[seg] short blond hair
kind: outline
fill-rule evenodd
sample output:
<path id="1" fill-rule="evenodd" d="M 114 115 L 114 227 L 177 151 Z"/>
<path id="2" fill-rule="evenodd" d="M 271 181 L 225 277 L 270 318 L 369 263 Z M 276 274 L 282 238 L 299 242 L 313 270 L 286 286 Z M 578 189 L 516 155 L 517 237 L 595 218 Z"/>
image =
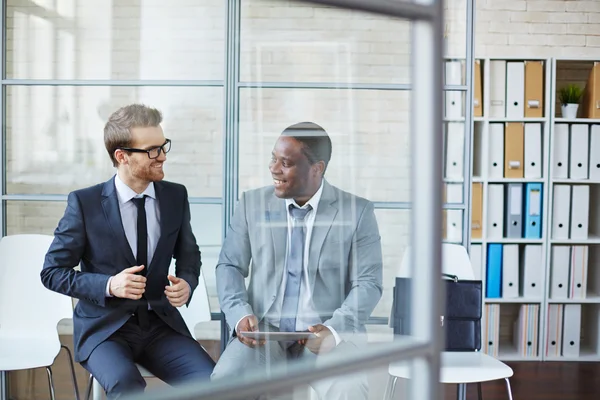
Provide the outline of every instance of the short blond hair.
<path id="1" fill-rule="evenodd" d="M 118 167 L 118 163 L 115 158 L 114 154 L 117 149 L 131 146 L 131 129 L 137 127 L 157 127 L 162 121 L 162 113 L 157 109 L 141 104 L 132 104 L 120 108 L 111 114 L 104 128 L 104 143 L 114 167 Z"/>

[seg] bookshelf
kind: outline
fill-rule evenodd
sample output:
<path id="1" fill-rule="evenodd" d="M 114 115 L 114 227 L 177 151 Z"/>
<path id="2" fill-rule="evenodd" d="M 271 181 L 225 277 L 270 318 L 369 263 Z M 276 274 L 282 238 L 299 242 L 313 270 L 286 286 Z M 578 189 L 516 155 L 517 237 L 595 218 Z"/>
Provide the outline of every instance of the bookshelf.
<path id="1" fill-rule="evenodd" d="M 473 264 L 485 290 L 482 323 L 482 350 L 505 361 L 600 361 L 600 211 L 593 207 L 600 198 L 600 155 L 593 159 L 592 126 L 597 125 L 597 140 L 600 145 L 600 114 L 587 119 L 585 104 L 581 105 L 576 119 L 566 119 L 562 117 L 557 98 L 557 89 L 568 83 L 577 83 L 589 90 L 590 72 L 595 60 L 576 59 L 502 58 L 476 59 L 475 75 L 479 63 L 482 76 L 475 78 L 474 98 L 478 97 L 477 80 L 480 78 L 482 107 L 479 113 L 475 110 L 472 135 L 472 186 L 470 203 L 472 216 L 470 251 Z M 527 100 L 537 88 L 533 81 L 538 78 L 540 70 L 543 100 L 538 104 L 543 110 L 528 110 Z M 510 207 L 521 209 L 521 219 L 517 221 L 507 217 Z M 542 224 L 538 237 L 524 225 L 538 222 Z M 525 199 L 540 188 L 539 202 Z M 515 94 L 524 98 L 524 104 L 512 104 Z M 527 63 L 537 63 L 537 72 L 527 71 Z M 541 162 L 539 175 L 531 166 L 533 161 Z M 503 112 L 497 94 L 503 92 L 505 103 Z M 515 152 L 521 152 L 521 163 L 512 161 Z M 533 274 L 538 276 L 535 288 L 529 287 Z M 571 158 L 571 148 L 583 151 Z M 520 107 L 522 112 L 510 110 L 511 106 Z M 537 147 L 539 135 L 539 154 L 530 150 Z M 538 213 L 540 219 L 525 218 Z M 532 209 L 532 204 L 539 204 L 539 209 Z M 558 166 L 565 153 L 568 157 Z"/>

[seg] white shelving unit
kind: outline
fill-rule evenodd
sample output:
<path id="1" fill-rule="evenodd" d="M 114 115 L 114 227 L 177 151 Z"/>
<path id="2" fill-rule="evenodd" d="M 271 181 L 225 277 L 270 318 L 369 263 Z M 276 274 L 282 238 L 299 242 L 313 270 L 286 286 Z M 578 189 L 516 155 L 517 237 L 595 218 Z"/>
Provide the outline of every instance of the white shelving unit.
<path id="1" fill-rule="evenodd" d="M 484 305 L 497 305 L 499 320 L 496 356 L 503 361 L 522 361 L 526 360 L 549 361 L 600 361 L 600 210 L 596 205 L 600 199 L 600 179 L 577 179 L 553 176 L 555 124 L 582 125 L 600 125 L 600 119 L 577 118 L 568 120 L 558 116 L 556 104 L 557 90 L 562 82 L 561 78 L 562 68 L 569 63 L 591 62 L 600 60 L 587 59 L 565 59 L 505 58 L 492 58 L 478 59 L 482 66 L 483 116 L 474 117 L 473 142 L 473 169 L 472 184 L 482 184 L 482 238 L 471 238 L 471 252 L 474 246 L 481 246 L 480 274 L 485 292 L 487 285 L 488 244 L 518 245 L 521 265 L 524 245 L 541 245 L 541 270 L 540 283 L 543 289 L 541 297 L 523 296 L 522 292 L 515 298 L 487 298 L 484 292 Z M 542 118 L 520 118 L 490 117 L 490 63 L 497 60 L 512 61 L 544 61 L 544 93 Z M 542 123 L 542 177 L 533 179 L 520 178 L 490 177 L 489 158 L 493 150 L 490 145 L 490 124 L 507 122 Z M 489 232 L 488 217 L 490 206 L 489 186 L 495 184 L 507 185 L 513 183 L 542 183 L 541 228 L 541 238 L 532 239 L 520 238 L 492 237 Z M 590 186 L 588 233 L 587 238 L 553 237 L 553 194 L 556 185 L 570 186 L 585 185 Z M 571 248 L 571 246 L 586 246 L 587 268 L 583 297 L 553 297 L 551 289 L 553 276 L 553 247 Z M 526 356 L 517 349 L 513 326 L 518 318 L 520 307 L 527 304 L 539 305 L 537 338 L 530 344 L 538 351 Z M 561 329 L 561 343 L 557 343 L 552 327 L 564 326 L 566 306 L 569 306 L 570 318 L 575 308 L 580 317 L 566 321 L 568 331 Z M 484 306 L 482 341 L 487 341 L 486 332 L 487 320 Z M 580 81 L 585 82 L 588 78 L 583 67 Z M 571 329 L 577 325 L 568 323 L 580 320 L 579 331 Z M 560 313 L 548 310 L 561 306 Z M 568 79 L 577 80 L 577 76 L 572 73 Z M 568 272 L 569 263 L 561 266 Z M 520 265 L 520 280 L 524 271 Z M 567 335 L 574 340 L 566 340 Z M 556 351 L 549 350 L 553 345 Z M 572 254 L 569 249 L 569 261 Z"/>

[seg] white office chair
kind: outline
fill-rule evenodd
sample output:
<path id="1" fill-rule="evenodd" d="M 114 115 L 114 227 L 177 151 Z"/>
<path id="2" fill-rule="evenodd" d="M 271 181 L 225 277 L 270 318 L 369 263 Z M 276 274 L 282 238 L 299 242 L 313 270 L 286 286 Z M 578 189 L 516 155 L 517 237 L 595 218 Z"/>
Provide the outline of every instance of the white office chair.
<path id="1" fill-rule="evenodd" d="M 190 332 L 197 341 L 198 338 L 195 332 L 195 328 L 198 323 L 211 321 L 211 313 L 209 299 L 203 274 L 201 273 L 199 279 L 198 285 L 193 294 L 189 307 L 183 306 L 178 308 Z M 103 388 L 96 379 L 95 380 L 90 373 L 85 399 L 88 400 L 93 390 L 93 400 L 101 400 L 103 397 Z M 138 364 L 138 369 L 144 378 L 151 378 L 155 376 L 142 366 Z M 173 260 L 170 266 L 169 274 L 175 275 L 175 263 Z"/>
<path id="2" fill-rule="evenodd" d="M 442 352 L 441 357 L 440 382 L 447 384 L 458 384 L 458 397 L 462 400 L 466 399 L 466 384 L 471 383 L 477 383 L 479 399 L 482 399 L 481 382 L 504 379 L 506 383 L 509 399 L 512 400 L 512 394 L 509 379 L 513 374 L 513 370 L 507 365 L 493 357 L 478 351 L 473 352 Z M 454 275 L 463 280 L 474 280 L 474 273 L 467 250 L 461 245 L 442 243 L 442 272 Z M 390 376 L 386 390 L 386 399 L 392 399 L 398 378 L 410 379 L 411 372 L 410 361 L 398 361 L 390 364 L 388 370 Z M 410 249 L 407 249 L 404 254 L 398 277 L 410 277 Z"/>
<path id="3" fill-rule="evenodd" d="M 76 400 L 79 396 L 72 355 L 67 347 L 61 345 L 57 328 L 59 321 L 72 318 L 72 298 L 49 290 L 42 285 L 40 274 L 46 253 L 54 236 L 30 234 L 4 236 L 0 242 L 0 371 L 13 371 L 44 367 L 47 372 L 51 399 L 55 400 L 55 390 L 51 367 L 63 347 L 68 354 Z"/>

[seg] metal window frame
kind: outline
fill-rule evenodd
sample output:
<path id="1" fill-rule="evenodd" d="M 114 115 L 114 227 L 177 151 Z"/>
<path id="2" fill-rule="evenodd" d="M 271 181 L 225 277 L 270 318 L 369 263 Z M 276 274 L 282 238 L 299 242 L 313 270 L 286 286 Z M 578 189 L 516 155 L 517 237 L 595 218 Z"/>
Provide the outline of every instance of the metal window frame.
<path id="1" fill-rule="evenodd" d="M 0 224 L 3 237 L 6 233 L 6 201 L 66 201 L 66 195 L 44 195 L 6 194 L 6 88 L 12 85 L 45 86 L 161 86 L 224 87 L 223 182 L 223 198 L 190 198 L 191 204 L 222 204 L 222 224 L 224 237 L 238 197 L 239 183 L 238 178 L 240 90 L 246 88 L 384 90 L 415 90 L 419 93 L 431 91 L 431 87 L 418 81 L 414 84 L 377 84 L 318 82 L 240 82 L 241 0 L 224 0 L 226 28 L 224 75 L 224 80 L 82 80 L 6 79 L 5 55 L 6 51 L 6 3 L 2 2 L 0 9 L 0 121 L 2 138 L 0 142 L 0 163 L 2 170 L 0 174 L 1 200 Z M 474 0 L 466 0 L 466 85 L 432 85 L 447 90 L 466 91 L 465 140 L 465 150 L 463 190 L 463 203 L 442 204 L 435 213 L 441 213 L 441 209 L 463 210 L 463 245 L 468 246 L 470 242 L 470 212 L 473 118 L 472 114 L 473 52 Z M 295 0 L 324 5 L 329 5 L 381 14 L 407 17 L 420 21 L 415 23 L 416 29 L 427 31 L 438 23 L 441 34 L 439 38 L 429 35 L 429 43 L 441 49 L 443 32 L 443 2 L 439 0 L 418 0 L 412 3 L 386 0 Z M 411 242 L 417 245 L 417 255 L 427 242 L 437 248 L 437 237 L 428 237 L 437 223 L 427 209 L 438 202 L 438 189 L 433 182 L 427 190 L 431 189 L 429 199 L 425 195 L 425 191 L 415 185 L 412 191 L 418 202 L 375 202 L 376 209 L 413 210 L 412 217 Z M 418 138 L 413 144 L 413 152 L 419 152 L 435 166 L 439 166 L 438 171 L 428 169 L 427 174 L 413 168 L 411 183 L 417 182 L 430 172 L 432 177 L 442 176 L 440 160 L 431 159 L 432 154 L 425 154 L 422 148 L 436 145 L 425 138 Z M 416 256 L 415 262 L 428 264 L 427 272 L 415 277 L 431 289 L 437 288 L 435 273 L 438 252 L 429 250 L 426 255 Z M 425 352 L 425 362 L 418 367 L 428 378 L 419 379 L 422 383 L 435 376 L 435 344 Z M 430 335 L 433 321 L 429 320 L 427 324 L 423 323 L 418 330 L 435 342 L 435 335 Z M 413 57 L 427 49 L 420 37 L 413 41 Z M 0 398 L 7 399 L 6 373 L 2 373 L 0 381 Z M 431 123 L 421 124 L 417 119 L 424 114 L 422 110 L 412 114 L 412 119 L 417 118 L 416 127 L 432 127 Z M 387 323 L 387 318 L 371 318 L 372 323 Z M 413 104 L 426 104 L 426 97 L 417 97 Z M 414 239 L 424 234 L 430 239 L 419 242 Z M 441 117 L 441 109 L 431 112 L 436 118 Z M 435 301 L 431 301 L 433 309 L 425 314 L 435 311 Z M 426 217 L 428 223 L 424 224 L 420 217 Z M 226 327 L 222 324 L 222 335 L 226 332 Z M 431 394 L 435 394 L 437 389 L 433 388 Z M 219 315 L 213 313 L 213 319 Z M 422 194 L 415 194 L 415 190 Z"/>

